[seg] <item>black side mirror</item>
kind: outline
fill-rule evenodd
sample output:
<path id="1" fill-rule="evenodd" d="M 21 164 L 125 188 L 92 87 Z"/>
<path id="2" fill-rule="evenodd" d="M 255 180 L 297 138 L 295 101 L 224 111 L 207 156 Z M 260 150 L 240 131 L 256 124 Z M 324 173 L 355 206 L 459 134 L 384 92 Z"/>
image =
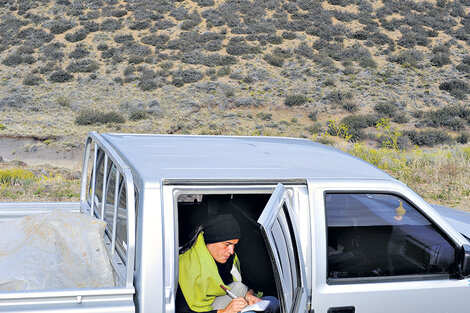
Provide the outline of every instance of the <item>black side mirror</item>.
<path id="1" fill-rule="evenodd" d="M 456 275 L 458 279 L 462 279 L 468 276 L 470 276 L 470 246 L 466 244 L 465 244 L 460 247 L 461 248 L 456 247 L 456 254 L 455 258 L 456 264 Z"/>

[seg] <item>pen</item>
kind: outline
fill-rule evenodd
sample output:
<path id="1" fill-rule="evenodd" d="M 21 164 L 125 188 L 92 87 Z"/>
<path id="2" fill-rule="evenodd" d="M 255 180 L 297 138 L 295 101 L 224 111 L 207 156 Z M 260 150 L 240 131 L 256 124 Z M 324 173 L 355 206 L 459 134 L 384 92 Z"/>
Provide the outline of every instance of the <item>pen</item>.
<path id="1" fill-rule="evenodd" d="M 232 292 L 222 285 L 219 286 L 228 294 L 226 295 L 228 295 L 233 299 L 237 298 L 238 297 L 234 294 Z"/>

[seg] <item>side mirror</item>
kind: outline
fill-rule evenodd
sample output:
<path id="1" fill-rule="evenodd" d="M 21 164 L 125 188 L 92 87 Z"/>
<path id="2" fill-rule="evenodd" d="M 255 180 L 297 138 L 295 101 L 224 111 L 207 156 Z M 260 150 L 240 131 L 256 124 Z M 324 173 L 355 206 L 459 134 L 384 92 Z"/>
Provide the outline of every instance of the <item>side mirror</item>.
<path id="1" fill-rule="evenodd" d="M 461 248 L 456 248 L 456 275 L 458 279 L 462 279 L 468 276 L 470 276 L 470 246 L 466 244 L 465 244 L 460 247 Z"/>

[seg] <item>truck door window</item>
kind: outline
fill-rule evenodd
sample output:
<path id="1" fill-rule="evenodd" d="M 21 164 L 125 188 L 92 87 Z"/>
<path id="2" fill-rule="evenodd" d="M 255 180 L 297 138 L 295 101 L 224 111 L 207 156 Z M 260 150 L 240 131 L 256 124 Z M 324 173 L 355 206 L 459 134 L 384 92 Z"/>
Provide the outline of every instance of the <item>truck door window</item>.
<path id="1" fill-rule="evenodd" d="M 95 204 L 101 204 L 102 200 L 102 190 L 104 179 L 104 158 L 105 154 L 104 153 L 100 148 L 97 154 L 97 159 L 96 166 L 97 172 L 95 180 L 96 180 L 95 191 Z M 89 192 L 88 194 L 91 198 L 91 193 L 93 174 L 90 177 Z M 89 203 L 91 206 L 91 199 L 89 199 Z M 100 216 L 99 211 L 97 215 L 98 216 Z M 95 214 L 98 210 L 95 210 Z M 95 170 L 94 168 L 93 171 Z"/>
<path id="2" fill-rule="evenodd" d="M 111 164 L 111 168 L 108 172 L 108 177 L 106 196 L 105 210 L 104 219 L 107 223 L 107 224 L 112 225 L 113 221 L 114 211 L 115 194 L 116 176 L 116 172 L 117 170 L 115 165 L 110 162 L 108 163 Z"/>
<path id="3" fill-rule="evenodd" d="M 116 221 L 116 234 L 118 246 L 118 250 L 120 248 L 126 251 L 127 249 L 127 196 L 125 184 L 121 183 L 124 182 L 121 175 L 120 184 L 120 193 L 119 198 L 118 213 Z"/>
<path id="4" fill-rule="evenodd" d="M 383 194 L 347 193 L 326 193 L 325 202 L 328 232 L 328 280 L 332 281 L 344 278 L 351 278 L 435 274 L 449 274 L 454 264 L 454 248 L 451 242 L 441 230 L 407 201 L 395 195 Z"/>

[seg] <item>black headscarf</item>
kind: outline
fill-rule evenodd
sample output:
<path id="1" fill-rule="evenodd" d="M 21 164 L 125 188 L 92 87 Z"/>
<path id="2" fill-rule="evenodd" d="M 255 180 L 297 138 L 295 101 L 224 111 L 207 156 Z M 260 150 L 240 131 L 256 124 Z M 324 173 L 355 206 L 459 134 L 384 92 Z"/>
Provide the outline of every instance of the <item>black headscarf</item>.
<path id="1" fill-rule="evenodd" d="M 237 222 L 232 215 L 228 214 L 224 214 L 211 219 L 205 224 L 203 228 L 204 234 L 204 240 L 206 244 L 221 242 L 234 239 L 240 239 L 240 228 Z"/>

